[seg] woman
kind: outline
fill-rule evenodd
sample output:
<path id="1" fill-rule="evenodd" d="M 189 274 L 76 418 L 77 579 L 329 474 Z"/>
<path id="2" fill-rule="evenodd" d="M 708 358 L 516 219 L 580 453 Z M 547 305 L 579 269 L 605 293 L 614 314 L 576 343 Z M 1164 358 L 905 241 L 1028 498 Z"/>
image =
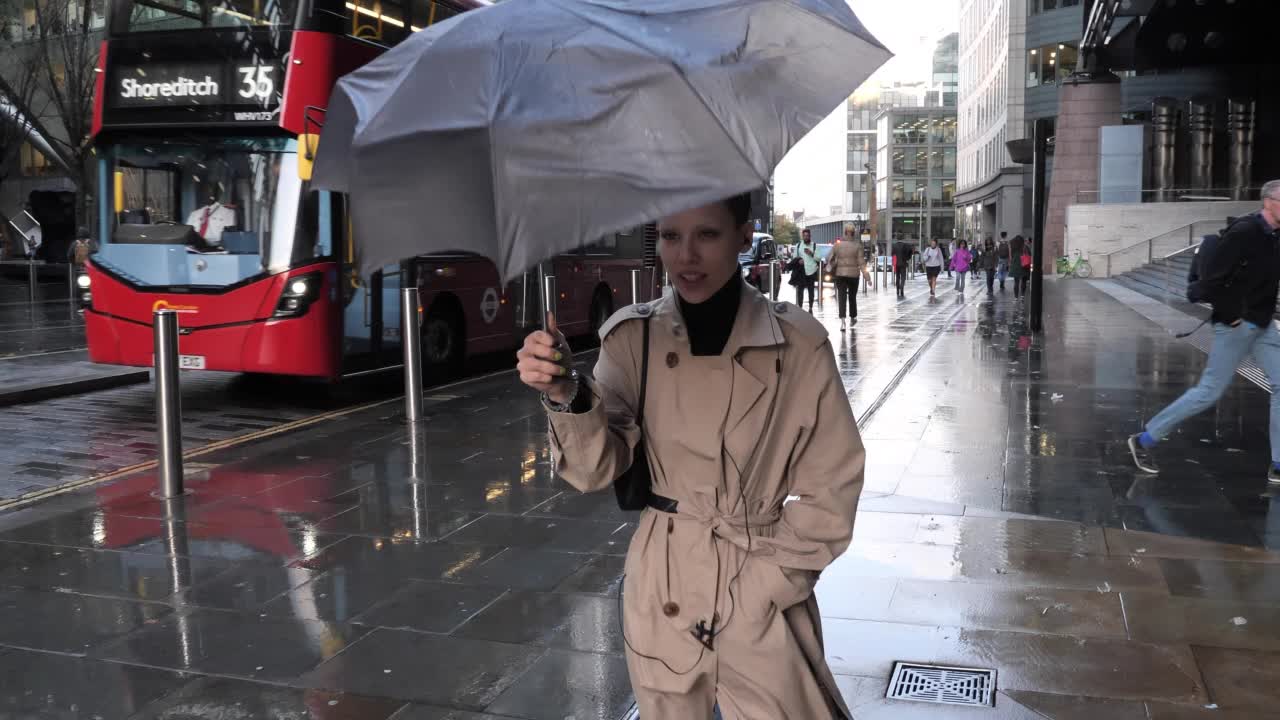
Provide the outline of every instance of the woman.
<path id="1" fill-rule="evenodd" d="M 837 292 L 838 312 L 842 331 L 846 330 L 846 304 L 851 322 L 857 324 L 857 296 L 859 281 L 865 272 L 864 246 L 853 224 L 845 224 L 844 229 L 844 238 L 833 246 L 827 262 L 829 272 L 833 275 Z"/>
<path id="2" fill-rule="evenodd" d="M 812 241 L 810 229 L 803 229 L 797 248 L 797 255 L 801 263 L 797 269 L 803 274 L 790 283 L 796 286 L 796 305 L 803 307 L 803 294 L 807 288 L 808 294 L 808 311 L 812 314 L 814 302 L 814 296 L 818 275 L 820 261 L 817 255 L 816 244 Z"/>
<path id="3" fill-rule="evenodd" d="M 1021 235 L 1015 235 L 1009 242 L 1009 276 L 1013 283 L 1015 298 L 1021 297 L 1022 279 L 1029 271 L 1022 266 L 1021 259 L 1027 244 Z"/>
<path id="4" fill-rule="evenodd" d="M 581 491 L 605 491 L 633 463 L 633 450 L 642 446 L 652 472 L 652 496 L 631 541 L 625 565 L 622 632 L 632 684 L 643 718 L 709 719 L 717 702 L 727 718 L 849 718 L 823 655 L 818 609 L 812 591 L 820 571 L 848 547 L 863 474 L 864 451 L 825 330 L 816 319 L 785 303 L 773 304 L 742 281 L 735 256 L 751 242 L 750 197 L 745 195 L 663 218 L 659 223 L 659 252 L 674 289 L 660 300 L 623 309 L 600 329 L 602 342 L 593 380 L 567 369 L 571 360 L 564 337 L 554 330 L 530 334 L 518 356 L 521 380 L 545 396 L 556 473 Z M 642 426 L 635 421 L 647 327 L 649 335 L 646 393 Z"/>
<path id="5" fill-rule="evenodd" d="M 1024 298 L 1027 296 L 1029 288 L 1029 282 L 1032 270 L 1033 261 L 1032 248 L 1030 243 L 1026 243 L 1023 248 L 1019 264 L 1021 271 L 1021 293 Z"/>
<path id="6" fill-rule="evenodd" d="M 968 248 L 967 240 L 962 239 L 958 241 L 958 247 L 952 255 L 951 264 L 952 269 L 956 271 L 956 275 L 955 288 L 958 292 L 963 293 L 966 285 L 966 276 L 970 269 L 970 264 L 972 260 L 972 254 Z"/>
<path id="7" fill-rule="evenodd" d="M 922 259 L 927 276 L 930 289 L 930 297 L 935 296 L 937 279 L 944 265 L 944 257 L 936 239 L 931 239 L 929 247 L 925 249 Z"/>
<path id="8" fill-rule="evenodd" d="M 985 245 L 982 255 L 981 262 L 986 275 L 987 295 L 993 295 L 995 279 L 999 261 L 993 238 L 988 236 L 985 241 Z"/>

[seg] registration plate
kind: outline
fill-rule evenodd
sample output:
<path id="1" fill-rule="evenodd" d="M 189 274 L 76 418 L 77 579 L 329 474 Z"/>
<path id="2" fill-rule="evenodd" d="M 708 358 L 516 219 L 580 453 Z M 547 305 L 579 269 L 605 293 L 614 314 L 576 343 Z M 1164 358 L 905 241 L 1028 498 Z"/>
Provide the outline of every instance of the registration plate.
<path id="1" fill-rule="evenodd" d="M 203 370 L 206 366 L 206 360 L 205 356 L 191 355 L 179 355 L 179 368 L 187 370 Z"/>

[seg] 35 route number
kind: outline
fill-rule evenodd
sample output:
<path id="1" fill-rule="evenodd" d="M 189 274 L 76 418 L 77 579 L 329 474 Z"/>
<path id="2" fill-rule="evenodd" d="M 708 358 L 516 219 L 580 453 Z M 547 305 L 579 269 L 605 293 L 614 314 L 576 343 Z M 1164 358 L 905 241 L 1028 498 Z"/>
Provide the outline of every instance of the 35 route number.
<path id="1" fill-rule="evenodd" d="M 241 78 L 241 86 L 238 93 L 241 98 L 266 101 L 272 98 L 274 93 L 273 67 L 267 66 L 238 67 Z"/>

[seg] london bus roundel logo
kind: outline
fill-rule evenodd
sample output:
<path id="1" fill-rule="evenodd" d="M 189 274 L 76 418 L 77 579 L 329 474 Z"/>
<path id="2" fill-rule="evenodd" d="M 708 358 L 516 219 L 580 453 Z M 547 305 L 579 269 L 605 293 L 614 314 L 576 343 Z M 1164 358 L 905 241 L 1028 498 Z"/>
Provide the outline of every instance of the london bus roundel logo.
<path id="1" fill-rule="evenodd" d="M 499 309 L 499 300 L 497 291 L 493 288 L 487 288 L 484 293 L 480 306 L 483 320 L 487 324 L 492 324 L 496 319 Z"/>

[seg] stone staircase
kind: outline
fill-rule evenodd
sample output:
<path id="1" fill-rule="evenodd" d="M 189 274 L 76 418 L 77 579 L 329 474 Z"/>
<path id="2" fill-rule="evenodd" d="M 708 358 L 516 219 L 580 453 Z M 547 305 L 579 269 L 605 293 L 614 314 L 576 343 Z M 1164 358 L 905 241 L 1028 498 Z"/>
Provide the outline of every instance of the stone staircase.
<path id="1" fill-rule="evenodd" d="M 1123 273 L 1113 278 L 1117 283 L 1151 296 L 1155 295 L 1170 294 L 1184 300 L 1187 283 L 1187 277 L 1193 257 L 1193 251 L 1187 251 L 1166 259 L 1160 259 Z"/>

